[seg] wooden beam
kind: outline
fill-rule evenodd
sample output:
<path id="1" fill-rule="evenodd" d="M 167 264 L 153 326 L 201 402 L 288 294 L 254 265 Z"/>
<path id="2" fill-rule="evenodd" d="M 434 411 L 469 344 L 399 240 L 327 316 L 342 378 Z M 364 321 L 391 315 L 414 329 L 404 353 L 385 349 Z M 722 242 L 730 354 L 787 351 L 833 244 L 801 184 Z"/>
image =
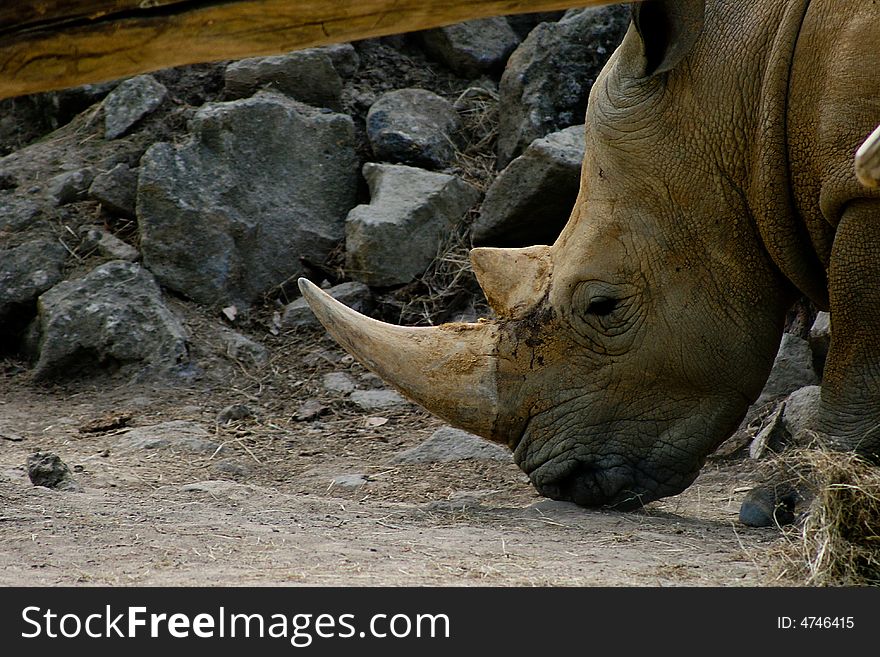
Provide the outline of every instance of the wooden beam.
<path id="1" fill-rule="evenodd" d="M 94 83 L 180 65 L 275 54 L 297 49 L 425 29 L 477 18 L 607 4 L 613 0 L 447 0 L 435 3 L 429 0 L 5 0 L 0 7 L 0 98 Z"/>

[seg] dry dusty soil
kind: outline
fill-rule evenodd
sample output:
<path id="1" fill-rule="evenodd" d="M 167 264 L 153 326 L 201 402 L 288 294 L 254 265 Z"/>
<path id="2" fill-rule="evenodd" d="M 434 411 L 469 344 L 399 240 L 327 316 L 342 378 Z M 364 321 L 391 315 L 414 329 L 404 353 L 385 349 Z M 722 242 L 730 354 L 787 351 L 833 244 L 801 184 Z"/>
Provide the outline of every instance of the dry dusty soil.
<path id="1" fill-rule="evenodd" d="M 651 586 L 766 586 L 781 583 L 772 554 L 783 539 L 777 529 L 754 530 L 737 524 L 738 504 L 757 474 L 748 459 L 710 459 L 696 483 L 684 493 L 630 513 L 590 510 L 541 498 L 513 462 L 465 460 L 430 464 L 392 464 L 392 456 L 425 440 L 441 423 L 416 406 L 367 413 L 341 394 L 328 391 L 320 381 L 328 371 L 346 371 L 355 381 L 377 382 L 319 332 L 296 335 L 260 336 L 272 354 L 267 364 L 250 368 L 218 358 L 202 367 L 206 373 L 185 385 L 135 384 L 113 378 L 50 386 L 32 384 L 25 369 L 8 364 L 0 379 L 0 585 L 210 585 Z M 178 447 L 136 448 L 124 439 L 128 430 L 177 420 L 198 423 L 216 446 L 194 451 Z M 52 451 L 68 464 L 82 492 L 62 491 L 31 485 L 25 463 L 35 450 Z M 245 404 L 255 415 L 220 424 L 217 414 L 230 404 Z M 335 477 L 361 473 L 367 482 L 355 487 L 332 483 Z M 321 412 L 313 417 L 299 408 L 307 401 Z"/>

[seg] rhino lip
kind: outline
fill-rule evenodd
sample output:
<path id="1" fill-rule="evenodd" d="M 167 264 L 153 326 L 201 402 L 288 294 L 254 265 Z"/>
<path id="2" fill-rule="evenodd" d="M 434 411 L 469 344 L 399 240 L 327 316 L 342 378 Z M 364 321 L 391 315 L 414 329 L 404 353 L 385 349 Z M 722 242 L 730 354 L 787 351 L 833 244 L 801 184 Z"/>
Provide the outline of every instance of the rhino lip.
<path id="1" fill-rule="evenodd" d="M 584 507 L 595 508 L 610 508 L 623 511 L 637 509 L 656 498 L 642 487 L 636 484 L 633 470 L 628 464 L 603 465 L 578 459 L 568 454 L 562 454 L 541 464 L 530 470 L 524 470 L 537 490 L 543 495 L 554 500 L 569 501 Z"/>

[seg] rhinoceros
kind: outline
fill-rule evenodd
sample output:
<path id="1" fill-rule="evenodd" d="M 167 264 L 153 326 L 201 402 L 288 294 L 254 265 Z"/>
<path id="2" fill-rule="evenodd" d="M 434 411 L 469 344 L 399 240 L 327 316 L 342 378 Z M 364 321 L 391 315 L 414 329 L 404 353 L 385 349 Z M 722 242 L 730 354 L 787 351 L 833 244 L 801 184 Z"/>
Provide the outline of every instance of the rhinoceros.
<path id="1" fill-rule="evenodd" d="M 832 446 L 878 458 L 880 442 L 880 190 L 862 184 L 854 173 L 853 154 L 880 121 L 880 3 L 866 0 L 651 0 L 634 6 L 630 28 L 592 88 L 586 115 L 586 148 L 579 195 L 567 224 L 554 244 L 518 249 L 476 248 L 470 253 L 474 270 L 496 318 L 417 329 L 388 325 L 356 314 L 302 279 L 300 289 L 327 330 L 354 356 L 415 401 L 452 424 L 507 446 L 541 495 L 590 507 L 632 508 L 682 491 L 693 482 L 708 456 L 735 430 L 767 380 L 783 331 L 786 311 L 800 294 L 831 313 L 832 340 L 824 372 L 817 430 Z"/>

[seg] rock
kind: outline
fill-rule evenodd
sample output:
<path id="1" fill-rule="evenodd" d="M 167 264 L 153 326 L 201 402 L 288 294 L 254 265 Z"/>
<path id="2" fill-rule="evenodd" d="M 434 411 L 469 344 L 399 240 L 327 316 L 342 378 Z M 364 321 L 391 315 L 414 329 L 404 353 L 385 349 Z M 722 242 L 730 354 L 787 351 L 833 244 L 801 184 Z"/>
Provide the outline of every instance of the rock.
<path id="1" fill-rule="evenodd" d="M 22 442 L 26 439 L 24 437 L 0 425 L 0 446 L 4 443 L 1 441 L 16 442 Z"/>
<path id="2" fill-rule="evenodd" d="M 107 412 L 100 416 L 95 417 L 80 424 L 78 428 L 79 433 L 103 433 L 127 427 L 133 418 L 132 414 L 124 411 L 120 412 Z"/>
<path id="3" fill-rule="evenodd" d="M 462 430 L 449 427 L 442 427 L 433 433 L 429 439 L 417 446 L 400 452 L 392 457 L 391 463 L 426 463 L 445 462 L 469 459 L 477 460 L 512 461 L 512 456 L 510 450 Z"/>
<path id="4" fill-rule="evenodd" d="M 40 217 L 42 209 L 39 203 L 32 199 L 11 193 L 0 194 L 0 233 L 12 233 L 21 231 L 34 225 Z"/>
<path id="5" fill-rule="evenodd" d="M 351 78 L 357 73 L 360 67 L 360 58 L 354 46 L 350 43 L 342 43 L 338 44 L 332 44 L 315 49 L 326 54 L 330 57 L 334 67 L 339 75 L 343 78 Z"/>
<path id="6" fill-rule="evenodd" d="M 145 116 L 156 110 L 162 103 L 167 95 L 167 89 L 152 76 L 147 74 L 124 80 L 104 99 L 105 139 L 109 140 L 114 139 L 124 134 Z"/>
<path id="7" fill-rule="evenodd" d="M 225 355 L 232 360 L 237 361 L 249 367 L 257 367 L 263 365 L 268 361 L 269 355 L 268 349 L 261 344 L 237 332 L 230 330 L 224 330 L 221 334 L 221 338 L 225 346 Z"/>
<path id="8" fill-rule="evenodd" d="M 809 333 L 809 342 L 812 353 L 814 370 L 821 378 L 831 341 L 831 330 L 830 313 L 819 311 Z"/>
<path id="9" fill-rule="evenodd" d="M 328 492 L 335 488 L 347 489 L 352 490 L 356 490 L 368 483 L 369 479 L 365 474 L 348 474 L 346 475 L 339 475 L 333 478 L 328 488 Z"/>
<path id="10" fill-rule="evenodd" d="M 755 406 L 759 406 L 773 399 L 782 397 L 803 387 L 818 384 L 819 380 L 813 368 L 812 352 L 808 341 L 788 333 L 784 333 L 776 358 L 769 377 Z"/>
<path id="11" fill-rule="evenodd" d="M 319 48 L 295 51 L 277 56 L 244 59 L 229 64 L 225 71 L 225 93 L 228 98 L 234 99 L 247 97 L 264 88 L 270 88 L 306 104 L 340 110 L 341 106 L 342 81 L 329 52 Z"/>
<path id="12" fill-rule="evenodd" d="M 140 259 L 140 254 L 138 250 L 107 231 L 100 229 L 87 227 L 82 236 L 81 240 L 80 248 L 85 251 L 97 250 L 103 255 L 114 260 L 123 260 L 132 262 Z"/>
<path id="13" fill-rule="evenodd" d="M 476 77 L 501 71 L 509 56 L 520 43 L 520 39 L 507 20 L 501 16 L 464 22 L 424 31 L 420 35 L 425 50 L 432 56 L 447 64 L 452 70 L 464 77 Z"/>
<path id="14" fill-rule="evenodd" d="M 356 387 L 355 383 L 350 376 L 342 372 L 332 372 L 324 375 L 322 381 L 324 387 L 328 390 L 346 395 L 354 391 Z"/>
<path id="15" fill-rule="evenodd" d="M 819 407 L 821 396 L 821 387 L 817 385 L 809 385 L 792 392 L 786 399 L 782 419 L 783 425 L 793 443 L 802 446 L 808 446 L 815 441 L 818 424 Z"/>
<path id="16" fill-rule="evenodd" d="M 441 245 L 468 209 L 479 200 L 479 192 L 459 178 L 450 175 L 425 171 L 408 166 L 367 163 L 363 171 L 371 192 L 371 204 L 358 206 L 349 213 L 346 222 L 346 269 L 353 277 L 368 285 L 381 287 L 408 283 L 423 272 L 436 256 Z"/>
<path id="17" fill-rule="evenodd" d="M 553 11 L 551 12 L 539 12 L 523 14 L 508 15 L 506 19 L 520 40 L 524 40 L 533 29 L 542 22 L 554 22 L 562 19 L 566 11 Z"/>
<path id="18" fill-rule="evenodd" d="M 383 94 L 368 110 L 366 122 L 367 135 L 375 157 L 379 160 L 433 169 L 441 169 L 447 167 L 453 159 L 461 128 L 460 120 L 451 103 L 431 91 L 420 89 L 400 89 Z"/>
<path id="19" fill-rule="evenodd" d="M 109 171 L 97 174 L 88 190 L 89 196 L 100 203 L 104 209 L 112 214 L 127 218 L 134 218 L 136 210 L 137 171 L 130 169 L 125 163 L 119 163 Z"/>
<path id="20" fill-rule="evenodd" d="M 46 184 L 46 192 L 48 200 L 52 205 L 61 206 L 85 198 L 86 193 L 93 180 L 94 174 L 91 168 L 85 168 L 61 173 L 50 178 Z"/>
<path id="21" fill-rule="evenodd" d="M 785 402 L 779 404 L 775 410 L 770 416 L 766 422 L 765 426 L 760 430 L 751 443 L 749 451 L 750 457 L 754 459 L 758 459 L 762 457 L 767 450 L 778 452 L 784 447 L 788 436 L 784 426 L 783 418 L 783 414 L 785 407 Z"/>
<path id="22" fill-rule="evenodd" d="M 488 190 L 472 229 L 473 244 L 509 247 L 522 247 L 537 244 L 552 244 L 568 220 L 578 194 L 581 168 L 585 150 L 584 125 L 570 127 L 532 142 L 522 155 L 513 160 L 498 176 Z"/>
<path id="23" fill-rule="evenodd" d="M 69 468 L 56 454 L 48 452 L 34 452 L 27 457 L 27 473 L 32 485 L 70 492 L 82 492 L 82 488 L 73 477 Z"/>
<path id="24" fill-rule="evenodd" d="M 62 245 L 56 241 L 45 239 L 35 239 L 9 249 L 0 249 L 0 326 L 10 320 L 17 311 L 27 309 L 27 322 L 33 315 L 32 305 L 39 295 L 53 287 L 63 279 L 63 270 L 68 254 Z"/>
<path id="25" fill-rule="evenodd" d="M 339 352 L 323 349 L 319 349 L 314 351 L 313 351 L 303 357 L 302 362 L 306 367 L 314 367 L 319 364 L 325 364 L 335 365 L 339 364 L 343 357 Z"/>
<path id="26" fill-rule="evenodd" d="M 370 372 L 365 373 L 360 375 L 359 378 L 361 386 L 370 389 L 381 389 L 385 387 L 383 380 L 378 376 Z"/>
<path id="27" fill-rule="evenodd" d="M 350 394 L 349 399 L 363 410 L 370 411 L 396 408 L 404 406 L 410 403 L 397 392 L 390 390 L 355 390 Z"/>
<path id="28" fill-rule="evenodd" d="M 368 286 L 360 282 L 352 281 L 337 285 L 325 290 L 330 296 L 344 304 L 363 314 L 369 314 L 374 308 L 374 299 Z M 300 298 L 287 305 L 284 310 L 281 320 L 281 328 L 286 329 L 308 329 L 321 327 L 320 323 L 315 316 L 304 299 Z"/>
<path id="29" fill-rule="evenodd" d="M 536 27 L 510 57 L 500 83 L 498 158 L 497 169 L 502 169 L 527 148 L 532 141 L 563 128 L 583 123 L 589 92 L 599 72 L 626 32 L 630 19 L 630 9 L 621 5 L 570 11 L 558 23 L 542 23 Z"/>
<path id="30" fill-rule="evenodd" d="M 210 455 L 223 452 L 224 448 L 220 444 L 208 439 L 212 436 L 208 431 L 197 423 L 181 420 L 174 420 L 153 425 L 134 428 L 122 434 L 115 445 L 116 449 L 122 451 L 130 451 L 164 449 L 170 449 Z"/>
<path id="31" fill-rule="evenodd" d="M 36 326 L 39 337 L 39 356 L 34 369 L 36 379 L 66 377 L 102 368 L 134 370 L 139 374 L 158 374 L 178 370 L 187 360 L 187 335 L 181 323 L 164 305 L 159 287 L 150 273 L 135 263 L 112 261 L 94 269 L 82 279 L 60 282 L 39 297 Z"/>
<path id="32" fill-rule="evenodd" d="M 260 93 L 250 99 L 202 106 L 191 122 L 192 138 L 179 145 L 163 143 L 153 145 L 142 158 L 137 204 L 143 261 L 162 284 L 202 303 L 247 306 L 265 292 L 301 273 L 300 257 L 320 264 L 343 237 L 345 216 L 356 202 L 357 174 L 353 122 L 348 116 L 318 110 L 277 94 Z"/>
<path id="33" fill-rule="evenodd" d="M 308 421 L 316 419 L 330 410 L 316 399 L 310 399 L 301 404 L 295 414 L 294 419 L 297 421 Z"/>
<path id="34" fill-rule="evenodd" d="M 230 422 L 249 418 L 254 416 L 255 414 L 252 408 L 245 404 L 238 403 L 232 404 L 226 407 L 219 412 L 216 418 L 216 422 L 221 425 L 229 424 Z"/>

